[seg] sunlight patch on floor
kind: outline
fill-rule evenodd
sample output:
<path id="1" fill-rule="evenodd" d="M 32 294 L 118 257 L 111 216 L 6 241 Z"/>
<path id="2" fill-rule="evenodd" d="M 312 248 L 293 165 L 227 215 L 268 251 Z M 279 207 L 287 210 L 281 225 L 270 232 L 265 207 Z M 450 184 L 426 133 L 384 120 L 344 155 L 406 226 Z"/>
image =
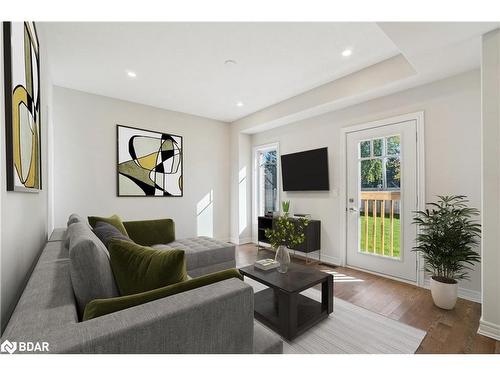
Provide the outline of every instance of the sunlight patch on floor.
<path id="1" fill-rule="evenodd" d="M 334 282 L 363 282 L 364 280 L 350 276 L 334 271 L 330 270 L 322 270 L 320 271 L 325 272 L 333 275 L 334 279 Z"/>

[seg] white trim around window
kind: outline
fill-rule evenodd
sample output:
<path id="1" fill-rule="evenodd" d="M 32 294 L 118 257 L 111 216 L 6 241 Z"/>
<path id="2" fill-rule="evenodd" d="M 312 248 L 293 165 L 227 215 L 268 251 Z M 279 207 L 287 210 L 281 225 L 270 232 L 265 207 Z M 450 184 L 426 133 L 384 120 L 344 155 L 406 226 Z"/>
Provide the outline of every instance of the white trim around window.
<path id="1" fill-rule="evenodd" d="M 263 151 L 272 150 L 276 150 L 277 154 L 277 192 L 278 210 L 280 206 L 281 186 L 281 177 L 280 154 L 279 142 L 274 142 L 261 145 L 254 146 L 252 150 L 252 181 L 253 179 L 252 188 L 252 241 L 256 243 L 257 241 L 257 219 L 259 211 L 259 200 L 258 193 L 259 189 L 258 166 L 258 153 Z"/>

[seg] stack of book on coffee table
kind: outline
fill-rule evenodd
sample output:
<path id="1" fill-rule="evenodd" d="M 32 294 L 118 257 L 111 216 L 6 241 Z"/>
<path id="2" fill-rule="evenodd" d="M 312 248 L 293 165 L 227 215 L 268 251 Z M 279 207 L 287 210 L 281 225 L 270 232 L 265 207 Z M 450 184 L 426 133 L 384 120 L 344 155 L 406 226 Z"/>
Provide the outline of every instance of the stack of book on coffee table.
<path id="1" fill-rule="evenodd" d="M 274 260 L 275 259 L 267 258 L 269 259 L 265 259 L 257 260 L 254 264 L 255 267 L 262 270 L 271 270 L 279 267 L 280 263 Z"/>

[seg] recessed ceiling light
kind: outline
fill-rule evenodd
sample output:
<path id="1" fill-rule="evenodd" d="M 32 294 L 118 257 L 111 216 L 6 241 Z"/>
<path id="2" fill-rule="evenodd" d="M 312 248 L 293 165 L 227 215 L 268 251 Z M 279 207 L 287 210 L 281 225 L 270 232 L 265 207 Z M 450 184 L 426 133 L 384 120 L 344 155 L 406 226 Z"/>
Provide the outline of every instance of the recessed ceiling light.
<path id="1" fill-rule="evenodd" d="M 137 74 L 135 72 L 131 71 L 127 71 L 127 75 L 132 78 L 138 77 L 137 76 Z"/>
<path id="2" fill-rule="evenodd" d="M 347 57 L 351 56 L 352 54 L 352 50 L 350 49 L 346 49 L 342 52 L 342 56 Z"/>
<path id="3" fill-rule="evenodd" d="M 241 107 L 245 104 L 243 102 L 239 101 L 235 104 L 239 107 Z"/>

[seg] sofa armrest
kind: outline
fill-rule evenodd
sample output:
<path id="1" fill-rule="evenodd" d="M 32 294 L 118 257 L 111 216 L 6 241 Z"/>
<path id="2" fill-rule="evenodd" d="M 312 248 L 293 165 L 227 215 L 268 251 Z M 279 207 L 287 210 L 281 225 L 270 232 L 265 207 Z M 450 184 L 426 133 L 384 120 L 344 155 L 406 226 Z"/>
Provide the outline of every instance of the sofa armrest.
<path id="1" fill-rule="evenodd" d="M 149 246 L 157 244 L 166 244 L 175 241 L 175 222 L 171 219 L 159 219 L 155 220 L 127 221 L 122 223 L 123 224 L 130 238 L 135 242 L 143 246 Z"/>
<path id="2" fill-rule="evenodd" d="M 45 335 L 39 339 L 50 344 L 50 352 L 61 353 L 252 353 L 254 324 L 253 319 L 253 289 L 239 279 L 234 278 L 188 291 L 83 322 L 67 325 Z"/>

